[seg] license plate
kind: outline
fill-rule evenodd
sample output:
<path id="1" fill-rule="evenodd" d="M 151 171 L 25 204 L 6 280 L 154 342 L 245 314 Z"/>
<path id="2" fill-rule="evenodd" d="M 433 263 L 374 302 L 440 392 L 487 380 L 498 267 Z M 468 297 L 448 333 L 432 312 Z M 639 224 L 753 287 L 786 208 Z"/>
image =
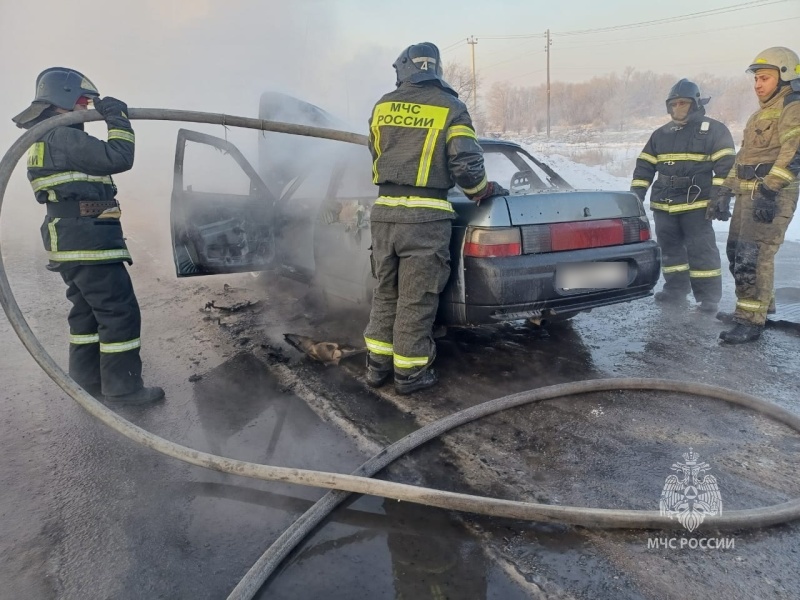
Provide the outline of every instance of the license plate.
<path id="1" fill-rule="evenodd" d="M 556 274 L 556 287 L 564 290 L 589 289 L 603 289 L 622 288 L 627 286 L 628 274 L 628 267 L 626 262 L 591 262 L 589 263 L 575 263 L 558 266 Z"/>

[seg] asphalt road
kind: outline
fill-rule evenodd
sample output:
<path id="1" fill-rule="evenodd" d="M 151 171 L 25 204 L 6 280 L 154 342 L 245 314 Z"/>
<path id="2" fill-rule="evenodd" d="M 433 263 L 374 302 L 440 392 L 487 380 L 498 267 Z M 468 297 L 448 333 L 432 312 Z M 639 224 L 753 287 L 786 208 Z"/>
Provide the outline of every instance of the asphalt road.
<path id="1" fill-rule="evenodd" d="M 0 599 L 59 599 L 224 598 L 275 538 L 324 492 L 308 488 L 247 480 L 191 467 L 144 449 L 105 428 L 86 413 L 39 369 L 3 318 L 0 325 L 3 414 L 0 431 Z M 175 281 L 168 248 L 131 236 L 129 242 L 136 261 L 131 270 L 144 316 L 143 339 L 146 382 L 166 388 L 167 402 L 154 407 L 120 409 L 122 415 L 149 431 L 196 449 L 250 461 L 349 473 L 368 457 L 365 444 L 322 418 L 275 377 L 241 338 L 232 339 L 203 306 L 218 295 L 206 287 L 223 283 L 204 279 Z M 529 595 L 501 568 L 485 557 L 481 542 L 446 513 L 372 498 L 361 498 L 338 511 L 259 596 L 265 598 L 394 598 L 399 593 L 422 598 L 442 588 L 456 597 L 525 598 Z M 13 230 L 4 231 L 3 248 L 12 286 L 29 323 L 50 353 L 62 364 L 66 364 L 68 306 L 60 276 L 46 271 L 39 240 Z M 246 274 L 239 281 L 256 283 Z"/>
<path id="2" fill-rule="evenodd" d="M 137 262 L 131 270 L 144 313 L 143 352 L 148 383 L 165 386 L 169 398 L 162 405 L 122 413 L 144 428 L 188 446 L 246 460 L 345 472 L 363 462 L 372 443 L 384 444 L 445 413 L 503 394 L 560 382 L 612 376 L 665 377 L 706 382 L 746 390 L 800 413 L 797 331 L 772 328 L 755 344 L 732 348 L 718 345 L 719 322 L 689 311 L 663 310 L 647 299 L 578 316 L 572 323 L 543 332 L 522 326 L 451 332 L 438 343 L 442 385 L 434 393 L 402 399 L 386 388 L 376 393 L 364 389 L 362 360 L 348 359 L 337 368 L 313 364 L 281 342 L 286 331 L 357 345 L 364 315 L 340 313 L 320 322 L 303 304 L 304 289 L 273 276 L 175 279 L 168 250 L 155 231 L 129 240 Z M 0 324 L 3 411 L 0 432 L 0 598 L 224 598 L 262 551 L 322 492 L 293 486 L 243 480 L 187 466 L 138 447 L 96 423 L 40 371 L 3 320 Z M 263 598 L 425 598 L 440 593 L 449 598 L 679 598 L 719 595 L 735 598 L 795 598 L 800 581 L 797 569 L 800 527 L 796 524 L 752 532 L 719 533 L 700 527 L 701 536 L 735 539 L 734 547 L 723 550 L 653 548 L 650 538 L 693 537 L 686 532 L 605 532 L 465 516 L 362 497 L 339 512 L 289 562 L 262 593 Z M 591 506 L 655 509 L 671 466 L 691 447 L 713 468 L 726 509 L 760 506 L 799 496 L 796 467 L 799 438 L 766 420 L 719 403 L 664 394 L 639 395 L 617 393 L 550 402 L 471 425 L 420 451 L 389 475 L 394 479 L 515 498 Z M 61 278 L 44 270 L 40 242 L 24 230 L 4 230 L 3 249 L 13 288 L 34 330 L 61 364 L 66 364 L 66 302 Z M 788 244 L 779 255 L 777 286 L 799 287 L 800 248 Z M 227 306 L 242 300 L 261 301 L 256 308 L 229 315 L 203 308 L 210 299 Z M 726 276 L 726 303 L 734 303 L 730 279 Z"/>

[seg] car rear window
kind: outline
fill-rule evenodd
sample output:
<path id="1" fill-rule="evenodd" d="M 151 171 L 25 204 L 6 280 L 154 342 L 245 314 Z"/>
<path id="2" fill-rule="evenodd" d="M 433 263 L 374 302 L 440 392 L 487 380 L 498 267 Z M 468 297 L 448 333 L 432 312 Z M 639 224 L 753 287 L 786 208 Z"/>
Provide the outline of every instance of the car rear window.
<path id="1" fill-rule="evenodd" d="M 488 146 L 484 151 L 484 162 L 488 179 L 499 183 L 514 195 L 523 194 L 543 190 L 553 189 L 557 187 L 551 184 L 546 173 L 523 154 L 512 148 L 506 148 L 495 146 Z"/>

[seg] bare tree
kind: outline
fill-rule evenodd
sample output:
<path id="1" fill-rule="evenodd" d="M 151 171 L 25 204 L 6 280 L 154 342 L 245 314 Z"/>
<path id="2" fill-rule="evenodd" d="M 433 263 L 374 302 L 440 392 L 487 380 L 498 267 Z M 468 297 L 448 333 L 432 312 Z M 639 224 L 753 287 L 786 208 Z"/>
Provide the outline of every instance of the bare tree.
<path id="1" fill-rule="evenodd" d="M 611 128 L 622 130 L 632 127 L 651 127 L 654 122 L 666 117 L 665 100 L 670 89 L 679 78 L 688 76 L 638 71 L 629 67 L 620 72 L 594 77 L 587 81 L 574 83 L 554 82 L 551 88 L 553 97 L 558 99 L 552 107 L 552 122 L 554 126 L 577 128 Z M 544 84 L 534 87 L 515 87 L 509 82 L 494 84 L 485 99 L 487 129 L 496 132 L 522 132 L 541 129 L 544 116 L 542 109 L 546 92 Z M 724 78 L 705 74 L 690 78 L 700 86 L 704 97 L 710 95 L 714 99 L 710 107 L 710 115 L 730 124 L 742 123 L 757 106 L 750 88 L 751 84 L 747 78 Z"/>
<path id="2" fill-rule="evenodd" d="M 476 91 L 473 86 L 473 82 L 471 69 L 464 65 L 453 62 L 451 63 L 445 63 L 443 71 L 443 78 L 458 94 L 460 99 L 470 108 L 473 106 L 473 97 Z M 478 89 L 480 86 L 476 75 L 476 82 Z"/>
<path id="3" fill-rule="evenodd" d="M 506 81 L 498 84 L 493 85 L 488 98 L 488 123 L 489 127 L 497 131 L 504 132 L 508 131 L 511 109 L 510 105 L 511 91 L 511 87 Z"/>

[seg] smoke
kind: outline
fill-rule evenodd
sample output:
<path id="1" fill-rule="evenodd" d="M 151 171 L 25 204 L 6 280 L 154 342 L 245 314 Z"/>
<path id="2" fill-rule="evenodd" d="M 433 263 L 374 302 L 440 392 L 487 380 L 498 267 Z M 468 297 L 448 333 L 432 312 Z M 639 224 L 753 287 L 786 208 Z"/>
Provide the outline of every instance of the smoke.
<path id="1" fill-rule="evenodd" d="M 391 65 L 400 48 L 358 48 L 344 37 L 335 4 L 318 0 L 301 0 L 294 2 L 238 0 L 223 3 L 206 0 L 149 0 L 139 3 L 101 3 L 79 0 L 68 3 L 55 3 L 35 12 L 23 3 L 0 3 L 0 55 L 3 59 L 4 89 L 0 104 L 0 144 L 4 150 L 22 133 L 9 120 L 32 100 L 36 75 L 49 66 L 67 66 L 80 70 L 94 81 L 101 93 L 122 99 L 132 107 L 176 108 L 257 117 L 261 93 L 270 90 L 290 94 L 321 107 L 351 125 L 351 130 L 364 132 L 371 107 L 380 96 L 393 87 L 394 75 Z M 120 192 L 126 230 L 146 224 L 166 242 L 169 236 L 169 204 L 178 124 L 134 121 L 137 138 L 137 155 L 134 170 L 114 177 Z M 4 220 L 37 235 L 43 212 L 34 202 L 22 165 L 17 167 L 4 206 Z M 257 165 L 258 132 L 183 124 L 187 127 L 231 140 L 253 164 Z M 105 140 L 104 124 L 87 124 L 87 131 Z"/>

